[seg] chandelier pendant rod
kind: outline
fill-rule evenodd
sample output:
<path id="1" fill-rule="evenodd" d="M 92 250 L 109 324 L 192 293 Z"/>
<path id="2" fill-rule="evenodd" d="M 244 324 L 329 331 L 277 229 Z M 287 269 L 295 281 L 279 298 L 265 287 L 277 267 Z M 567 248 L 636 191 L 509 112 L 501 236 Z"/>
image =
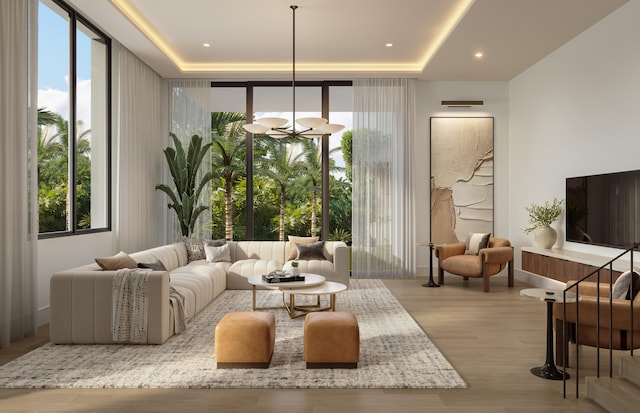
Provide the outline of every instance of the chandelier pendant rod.
<path id="1" fill-rule="evenodd" d="M 253 122 L 242 125 L 247 132 L 255 134 L 260 134 L 265 133 L 275 138 L 292 137 L 302 137 L 309 138 L 327 135 L 337 132 L 343 129 L 344 125 L 332 124 L 328 124 L 328 120 L 320 117 L 307 117 L 296 120 L 296 29 L 295 16 L 298 5 L 289 5 L 292 12 L 292 29 L 293 33 L 292 40 L 292 101 L 293 105 L 292 110 L 293 117 L 290 131 L 287 124 L 289 119 L 281 117 L 265 117 L 260 119 L 256 119 L 255 126 Z M 302 128 L 300 131 L 296 130 L 296 123 L 300 124 Z"/>
<path id="2" fill-rule="evenodd" d="M 291 5 L 290 7 L 293 12 L 293 41 L 292 54 L 293 58 L 292 63 L 292 75 L 293 105 L 293 109 L 292 126 L 294 136 L 296 131 L 295 121 L 296 117 L 296 113 L 295 109 L 296 105 L 296 73 L 295 56 L 296 52 L 295 41 L 295 36 L 296 32 L 295 27 L 295 12 L 298 7 L 297 5 Z"/>

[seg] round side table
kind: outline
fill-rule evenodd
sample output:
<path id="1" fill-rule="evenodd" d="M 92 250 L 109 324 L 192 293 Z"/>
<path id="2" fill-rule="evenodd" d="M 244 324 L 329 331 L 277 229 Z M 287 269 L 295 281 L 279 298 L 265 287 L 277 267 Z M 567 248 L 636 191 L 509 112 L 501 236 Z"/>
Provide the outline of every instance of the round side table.
<path id="1" fill-rule="evenodd" d="M 575 293 L 567 292 L 565 300 L 563 296 L 563 290 L 548 289 L 540 288 L 529 288 L 520 291 L 521 296 L 547 302 L 547 332 L 546 355 L 546 360 L 544 365 L 540 367 L 535 367 L 531 369 L 531 373 L 539 377 L 552 380 L 561 380 L 570 378 L 569 374 L 558 370 L 554 362 L 553 349 L 553 340 L 552 321 L 553 303 L 574 302 L 578 299 Z"/>

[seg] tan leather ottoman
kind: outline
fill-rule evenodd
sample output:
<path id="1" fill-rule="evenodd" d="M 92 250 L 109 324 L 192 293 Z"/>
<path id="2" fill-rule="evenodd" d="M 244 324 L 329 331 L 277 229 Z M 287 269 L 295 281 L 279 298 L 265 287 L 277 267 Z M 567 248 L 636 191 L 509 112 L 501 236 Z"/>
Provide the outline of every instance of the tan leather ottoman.
<path id="1" fill-rule="evenodd" d="M 215 329 L 214 349 L 218 369 L 233 368 L 268 368 L 273 352 L 275 341 L 275 317 L 272 313 L 256 312 L 232 312 L 225 315 L 217 325 Z"/>
<path id="2" fill-rule="evenodd" d="M 306 315 L 304 326 L 304 356 L 307 368 L 357 368 L 359 357 L 360 340 L 358 323 L 354 314 L 349 312 L 313 312 Z"/>

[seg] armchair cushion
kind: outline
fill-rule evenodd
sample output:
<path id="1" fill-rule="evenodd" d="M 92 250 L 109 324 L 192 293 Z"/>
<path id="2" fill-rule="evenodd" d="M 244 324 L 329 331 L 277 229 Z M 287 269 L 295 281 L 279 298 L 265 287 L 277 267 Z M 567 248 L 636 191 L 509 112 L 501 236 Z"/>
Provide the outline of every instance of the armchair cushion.
<path id="1" fill-rule="evenodd" d="M 617 278 L 613 287 L 612 296 L 617 299 L 623 299 L 630 300 L 634 299 L 640 290 L 640 275 L 636 272 L 626 271 Z M 633 285 L 630 292 L 630 284 L 634 284 Z"/>
<path id="2" fill-rule="evenodd" d="M 465 244 L 466 244 L 465 255 L 478 255 L 479 251 L 487 247 L 489 242 L 490 233 L 469 233 L 468 237 Z"/>
<path id="3" fill-rule="evenodd" d="M 475 255 L 458 255 L 460 256 L 451 257 L 442 261 L 440 264 L 441 268 L 449 272 L 460 276 L 469 277 L 482 277 L 482 261 Z"/>

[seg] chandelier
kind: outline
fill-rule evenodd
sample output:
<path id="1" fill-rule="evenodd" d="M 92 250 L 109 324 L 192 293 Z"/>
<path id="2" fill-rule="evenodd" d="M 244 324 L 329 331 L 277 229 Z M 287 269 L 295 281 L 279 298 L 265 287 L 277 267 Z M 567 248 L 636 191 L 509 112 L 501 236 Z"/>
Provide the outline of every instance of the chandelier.
<path id="1" fill-rule="evenodd" d="M 327 119 L 322 118 L 310 117 L 295 119 L 296 114 L 295 105 L 296 99 L 295 82 L 296 78 L 295 61 L 295 12 L 298 7 L 297 5 L 291 5 L 293 17 L 293 59 L 292 82 L 293 104 L 293 123 L 291 128 L 287 128 L 288 119 L 276 117 L 266 117 L 258 119 L 253 123 L 243 125 L 244 129 L 249 132 L 255 134 L 266 134 L 275 138 L 298 137 L 303 137 L 312 138 L 334 133 L 342 130 L 345 126 L 338 124 L 329 124 Z M 296 123 L 306 129 L 300 130 L 296 130 Z"/>

